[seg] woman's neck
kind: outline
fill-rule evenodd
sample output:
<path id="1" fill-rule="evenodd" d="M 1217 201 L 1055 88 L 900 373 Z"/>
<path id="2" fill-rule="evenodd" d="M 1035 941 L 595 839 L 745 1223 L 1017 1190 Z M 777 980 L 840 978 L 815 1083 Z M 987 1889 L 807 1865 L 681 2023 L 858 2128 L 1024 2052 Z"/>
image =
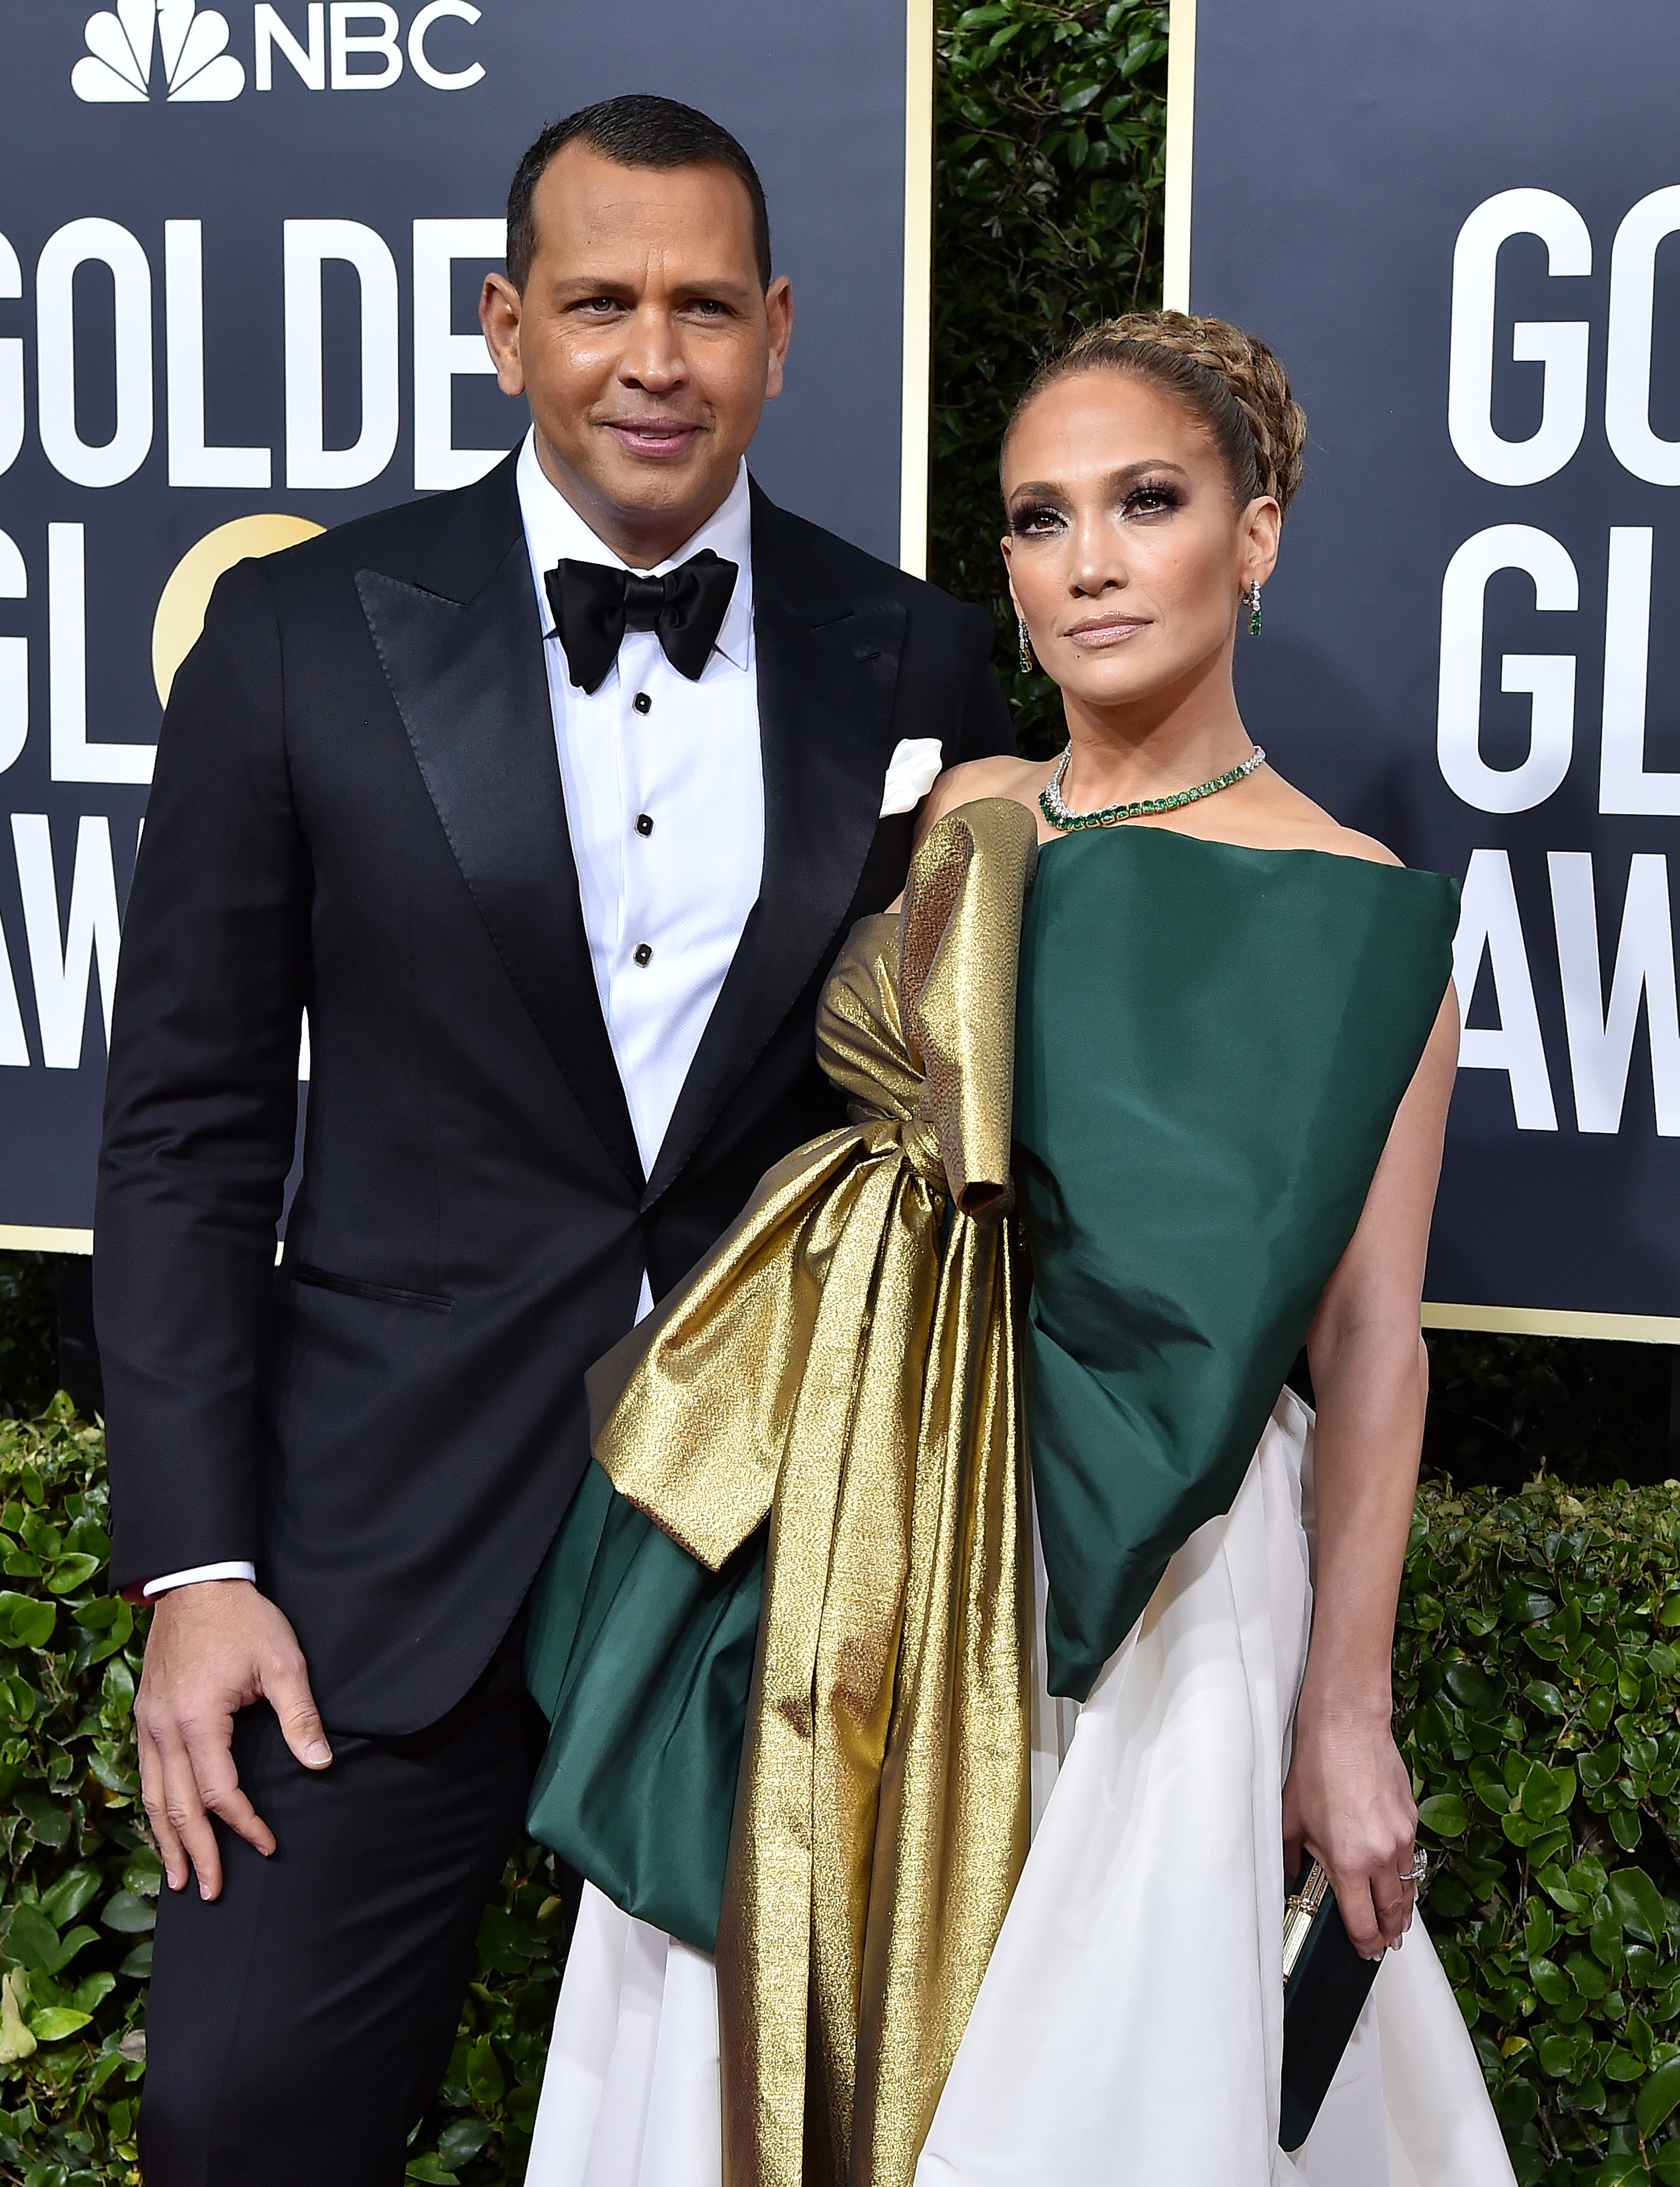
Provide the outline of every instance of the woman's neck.
<path id="1" fill-rule="evenodd" d="M 1211 779 L 1246 759 L 1254 746 L 1240 717 L 1231 680 L 1228 655 L 1210 664 L 1213 673 L 1200 673 L 1150 697 L 1121 706 L 1097 707 L 1070 693 L 1064 694 L 1071 751 L 1062 788 L 1069 804 L 1077 810 L 1173 792 Z"/>

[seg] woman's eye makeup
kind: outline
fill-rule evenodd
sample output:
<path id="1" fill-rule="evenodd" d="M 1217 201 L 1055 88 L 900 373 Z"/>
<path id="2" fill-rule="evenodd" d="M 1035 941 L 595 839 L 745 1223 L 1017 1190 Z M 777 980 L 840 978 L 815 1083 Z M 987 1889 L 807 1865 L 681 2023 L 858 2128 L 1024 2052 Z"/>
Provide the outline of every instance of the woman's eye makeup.
<path id="1" fill-rule="evenodd" d="M 1128 492 L 1122 504 L 1122 513 L 1127 515 L 1151 515 L 1176 509 L 1183 506 L 1184 497 L 1182 489 L 1171 481 L 1144 479 L 1135 483 Z"/>
<path id="2" fill-rule="evenodd" d="M 1064 527 L 1065 520 L 1061 510 L 1051 504 L 1026 503 L 1012 509 L 1010 514 L 1011 532 L 1017 537 L 1043 537 Z"/>
<path id="3" fill-rule="evenodd" d="M 1120 514 L 1125 519 L 1147 519 L 1170 514 L 1183 506 L 1187 497 L 1182 486 L 1169 477 L 1145 477 L 1133 482 L 1127 490 L 1120 505 Z M 1010 511 L 1010 529 L 1014 537 L 1025 539 L 1049 537 L 1067 529 L 1066 510 L 1054 503 L 1025 501 Z"/>

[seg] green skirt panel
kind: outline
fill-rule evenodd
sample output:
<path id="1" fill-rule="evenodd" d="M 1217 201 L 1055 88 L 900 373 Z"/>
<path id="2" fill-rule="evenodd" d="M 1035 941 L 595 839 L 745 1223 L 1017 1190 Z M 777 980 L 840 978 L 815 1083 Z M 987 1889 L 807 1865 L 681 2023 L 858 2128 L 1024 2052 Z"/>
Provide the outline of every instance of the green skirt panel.
<path id="1" fill-rule="evenodd" d="M 526 1648 L 527 1684 L 551 1722 L 552 1734 L 531 1796 L 527 1826 L 627 1912 L 707 1952 L 714 1949 L 760 1612 L 766 1533 L 761 1530 L 713 1575 L 615 1492 L 601 1468 L 593 1463 L 532 1594 Z"/>

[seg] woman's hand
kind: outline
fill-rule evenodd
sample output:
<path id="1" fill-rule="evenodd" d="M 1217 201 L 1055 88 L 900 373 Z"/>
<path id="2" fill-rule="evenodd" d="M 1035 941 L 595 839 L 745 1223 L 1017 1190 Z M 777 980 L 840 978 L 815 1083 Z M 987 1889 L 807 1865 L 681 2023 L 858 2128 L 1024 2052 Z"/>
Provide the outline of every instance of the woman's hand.
<path id="1" fill-rule="evenodd" d="M 1394 1742 L 1387 1715 L 1346 1711 L 1309 1714 L 1305 1707 L 1297 1713 L 1290 1768 L 1282 1793 L 1285 1872 L 1291 1880 L 1300 1872 L 1303 1848 L 1328 1870 L 1349 1937 L 1363 1957 L 1378 1959 L 1385 1947 L 1396 1946 L 1411 1920 L 1417 1889 L 1406 1875 L 1413 1863 L 1417 1814 L 1407 1770 Z"/>

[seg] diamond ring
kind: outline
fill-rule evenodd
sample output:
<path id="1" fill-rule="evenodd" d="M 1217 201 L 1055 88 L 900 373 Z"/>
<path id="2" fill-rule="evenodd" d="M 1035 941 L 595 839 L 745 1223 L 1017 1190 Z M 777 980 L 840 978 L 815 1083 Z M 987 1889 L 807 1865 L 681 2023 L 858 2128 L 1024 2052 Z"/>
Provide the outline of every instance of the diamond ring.
<path id="1" fill-rule="evenodd" d="M 1426 1877 L 1428 1868 L 1428 1857 L 1424 1849 L 1419 1848 L 1414 1851 L 1414 1858 L 1409 1868 L 1402 1873 L 1402 1880 L 1420 1887 Z"/>

